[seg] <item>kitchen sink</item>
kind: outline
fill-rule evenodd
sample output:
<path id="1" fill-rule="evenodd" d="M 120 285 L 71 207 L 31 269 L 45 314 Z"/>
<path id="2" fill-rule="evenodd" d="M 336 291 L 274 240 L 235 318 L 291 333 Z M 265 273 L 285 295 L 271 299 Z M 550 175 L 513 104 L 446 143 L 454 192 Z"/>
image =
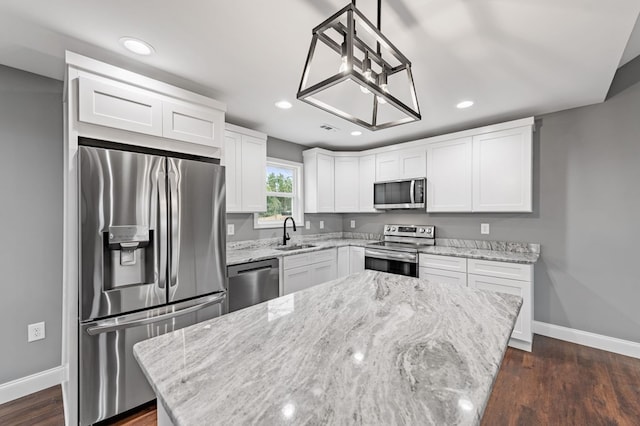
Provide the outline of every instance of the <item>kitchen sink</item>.
<path id="1" fill-rule="evenodd" d="M 275 248 L 276 250 L 285 251 L 290 251 L 303 249 L 316 247 L 315 245 L 311 244 L 295 244 L 293 245 L 283 246 L 279 246 Z"/>

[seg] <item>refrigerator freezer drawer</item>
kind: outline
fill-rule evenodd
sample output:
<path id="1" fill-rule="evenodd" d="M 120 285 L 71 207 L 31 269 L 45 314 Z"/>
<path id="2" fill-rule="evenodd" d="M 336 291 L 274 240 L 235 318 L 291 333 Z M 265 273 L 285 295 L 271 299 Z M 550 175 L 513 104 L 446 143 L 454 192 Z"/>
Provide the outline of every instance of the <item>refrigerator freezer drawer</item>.
<path id="1" fill-rule="evenodd" d="M 80 386 L 80 425 L 87 425 L 106 419 L 152 400 L 156 397 L 133 355 L 133 346 L 140 341 L 220 316 L 224 311 L 226 293 L 220 293 L 176 304 L 108 319 L 80 324 L 80 353 L 79 364 Z"/>

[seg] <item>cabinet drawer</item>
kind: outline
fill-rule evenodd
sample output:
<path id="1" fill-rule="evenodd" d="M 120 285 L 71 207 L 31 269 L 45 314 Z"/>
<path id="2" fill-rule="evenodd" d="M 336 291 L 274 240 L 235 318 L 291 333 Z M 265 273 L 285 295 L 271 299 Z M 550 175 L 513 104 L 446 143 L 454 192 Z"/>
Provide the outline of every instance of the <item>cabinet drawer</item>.
<path id="1" fill-rule="evenodd" d="M 305 266 L 327 261 L 336 261 L 336 248 L 324 250 L 314 252 L 294 255 L 284 257 L 283 261 L 284 265 L 284 270 Z"/>
<path id="2" fill-rule="evenodd" d="M 504 262 L 493 261 L 473 259 L 468 259 L 468 273 L 473 274 L 504 278 L 525 281 L 532 281 L 533 269 L 532 265 L 519 264 Z"/>
<path id="3" fill-rule="evenodd" d="M 519 296 L 523 298 L 523 303 L 511 337 L 517 339 L 527 342 L 532 342 L 532 288 L 530 282 L 469 274 L 468 279 L 469 287 L 481 290 L 510 294 Z"/>
<path id="4" fill-rule="evenodd" d="M 438 269 L 451 271 L 465 273 L 467 272 L 467 259 L 458 257 L 423 254 L 419 254 L 419 266 L 422 267 Z"/>
<path id="5" fill-rule="evenodd" d="M 441 283 L 446 284 L 457 285 L 465 287 L 467 286 L 467 274 L 463 272 L 457 272 L 438 269 L 419 267 L 419 278 L 428 280 L 434 283 Z"/>

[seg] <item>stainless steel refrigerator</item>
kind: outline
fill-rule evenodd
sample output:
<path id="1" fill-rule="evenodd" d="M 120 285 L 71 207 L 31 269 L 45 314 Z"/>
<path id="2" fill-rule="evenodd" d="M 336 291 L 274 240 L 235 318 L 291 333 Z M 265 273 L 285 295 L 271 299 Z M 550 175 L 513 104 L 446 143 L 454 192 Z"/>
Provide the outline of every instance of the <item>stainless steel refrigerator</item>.
<path id="1" fill-rule="evenodd" d="M 79 147 L 80 207 L 79 366 L 79 418 L 82 425 L 95 423 L 152 400 L 155 396 L 133 356 L 132 346 L 137 342 L 221 315 L 226 310 L 225 207 L 224 168 L 210 162 L 183 156 L 131 152 L 120 146 L 83 146 Z M 80 143 L 96 145 L 96 141 L 82 139 Z"/>

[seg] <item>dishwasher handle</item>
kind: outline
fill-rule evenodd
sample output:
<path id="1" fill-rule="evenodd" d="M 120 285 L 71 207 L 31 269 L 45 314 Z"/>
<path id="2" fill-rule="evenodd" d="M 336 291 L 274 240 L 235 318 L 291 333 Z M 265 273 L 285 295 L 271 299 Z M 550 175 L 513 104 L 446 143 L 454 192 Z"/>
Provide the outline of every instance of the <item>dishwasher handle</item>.
<path id="1" fill-rule="evenodd" d="M 265 261 L 253 262 L 237 265 L 233 265 L 228 267 L 228 276 L 229 278 L 249 273 L 264 271 L 272 269 L 277 269 L 279 265 L 278 259 L 270 259 Z"/>

